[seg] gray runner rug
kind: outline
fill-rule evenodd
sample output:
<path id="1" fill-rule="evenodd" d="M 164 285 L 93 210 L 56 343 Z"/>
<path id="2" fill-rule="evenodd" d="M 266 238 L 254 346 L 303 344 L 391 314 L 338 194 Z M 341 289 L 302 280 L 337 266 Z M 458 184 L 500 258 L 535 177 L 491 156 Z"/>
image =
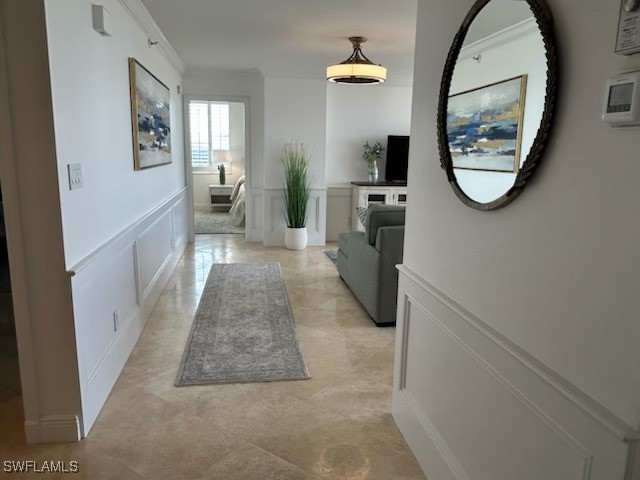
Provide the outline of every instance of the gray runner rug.
<path id="1" fill-rule="evenodd" d="M 207 280 L 176 379 L 176 386 L 254 382 L 261 382 L 310 379 L 309 374 L 296 334 L 294 322 L 279 263 L 260 264 L 213 264 Z"/>

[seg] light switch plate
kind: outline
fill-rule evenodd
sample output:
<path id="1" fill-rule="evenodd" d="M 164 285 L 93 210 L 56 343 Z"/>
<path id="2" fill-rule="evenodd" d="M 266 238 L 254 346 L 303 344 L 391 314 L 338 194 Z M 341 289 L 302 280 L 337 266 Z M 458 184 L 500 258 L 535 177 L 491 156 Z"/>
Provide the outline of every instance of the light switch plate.
<path id="1" fill-rule="evenodd" d="M 82 168 L 81 164 L 78 163 L 74 164 L 68 164 L 69 188 L 71 190 L 79 189 L 83 187 Z"/>

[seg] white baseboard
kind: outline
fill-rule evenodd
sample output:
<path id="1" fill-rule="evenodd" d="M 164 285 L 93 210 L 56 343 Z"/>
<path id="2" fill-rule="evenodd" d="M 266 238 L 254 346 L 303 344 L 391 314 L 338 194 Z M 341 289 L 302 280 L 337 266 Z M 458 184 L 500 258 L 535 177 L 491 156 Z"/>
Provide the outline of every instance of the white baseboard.
<path id="1" fill-rule="evenodd" d="M 52 443 L 75 442 L 81 439 L 81 429 L 78 417 L 74 415 L 51 415 L 42 417 L 37 421 L 30 420 L 25 422 L 25 431 L 27 443 Z"/>
<path id="2" fill-rule="evenodd" d="M 624 440 L 630 427 L 608 410 L 457 304 L 406 267 L 400 266 L 400 272 L 393 406 L 393 415 L 407 442 L 430 480 L 506 479 L 533 480 L 626 480 L 625 469 L 628 447 Z"/>
<path id="3" fill-rule="evenodd" d="M 253 230 L 246 230 L 245 237 L 246 241 L 249 242 L 263 242 L 264 236 L 263 237 L 263 232 L 264 231 L 255 229 Z"/>

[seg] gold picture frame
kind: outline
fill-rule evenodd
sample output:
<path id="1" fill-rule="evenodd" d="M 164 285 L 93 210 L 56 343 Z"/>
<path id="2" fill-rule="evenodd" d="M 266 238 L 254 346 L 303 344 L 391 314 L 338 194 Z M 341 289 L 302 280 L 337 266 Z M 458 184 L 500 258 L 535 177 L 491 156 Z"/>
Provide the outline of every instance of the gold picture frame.
<path id="1" fill-rule="evenodd" d="M 142 170 L 172 163 L 171 147 L 170 106 L 170 91 L 168 87 L 134 58 L 129 58 L 129 73 L 134 165 L 134 170 Z"/>
<path id="2" fill-rule="evenodd" d="M 517 173 L 520 167 L 522 139 L 528 75 L 525 74 L 454 94 L 449 97 L 447 117 L 447 132 L 449 140 L 449 148 L 453 169 L 509 173 Z"/>

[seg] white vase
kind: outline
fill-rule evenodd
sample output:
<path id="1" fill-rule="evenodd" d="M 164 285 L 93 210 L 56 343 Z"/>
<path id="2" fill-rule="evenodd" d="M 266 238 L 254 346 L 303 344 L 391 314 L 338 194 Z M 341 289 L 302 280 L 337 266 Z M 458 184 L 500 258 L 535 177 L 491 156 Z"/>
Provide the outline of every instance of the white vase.
<path id="1" fill-rule="evenodd" d="M 298 228 L 293 228 L 287 227 L 285 233 L 285 245 L 287 249 L 292 250 L 302 250 L 306 247 L 307 243 L 307 231 L 306 227 Z"/>

